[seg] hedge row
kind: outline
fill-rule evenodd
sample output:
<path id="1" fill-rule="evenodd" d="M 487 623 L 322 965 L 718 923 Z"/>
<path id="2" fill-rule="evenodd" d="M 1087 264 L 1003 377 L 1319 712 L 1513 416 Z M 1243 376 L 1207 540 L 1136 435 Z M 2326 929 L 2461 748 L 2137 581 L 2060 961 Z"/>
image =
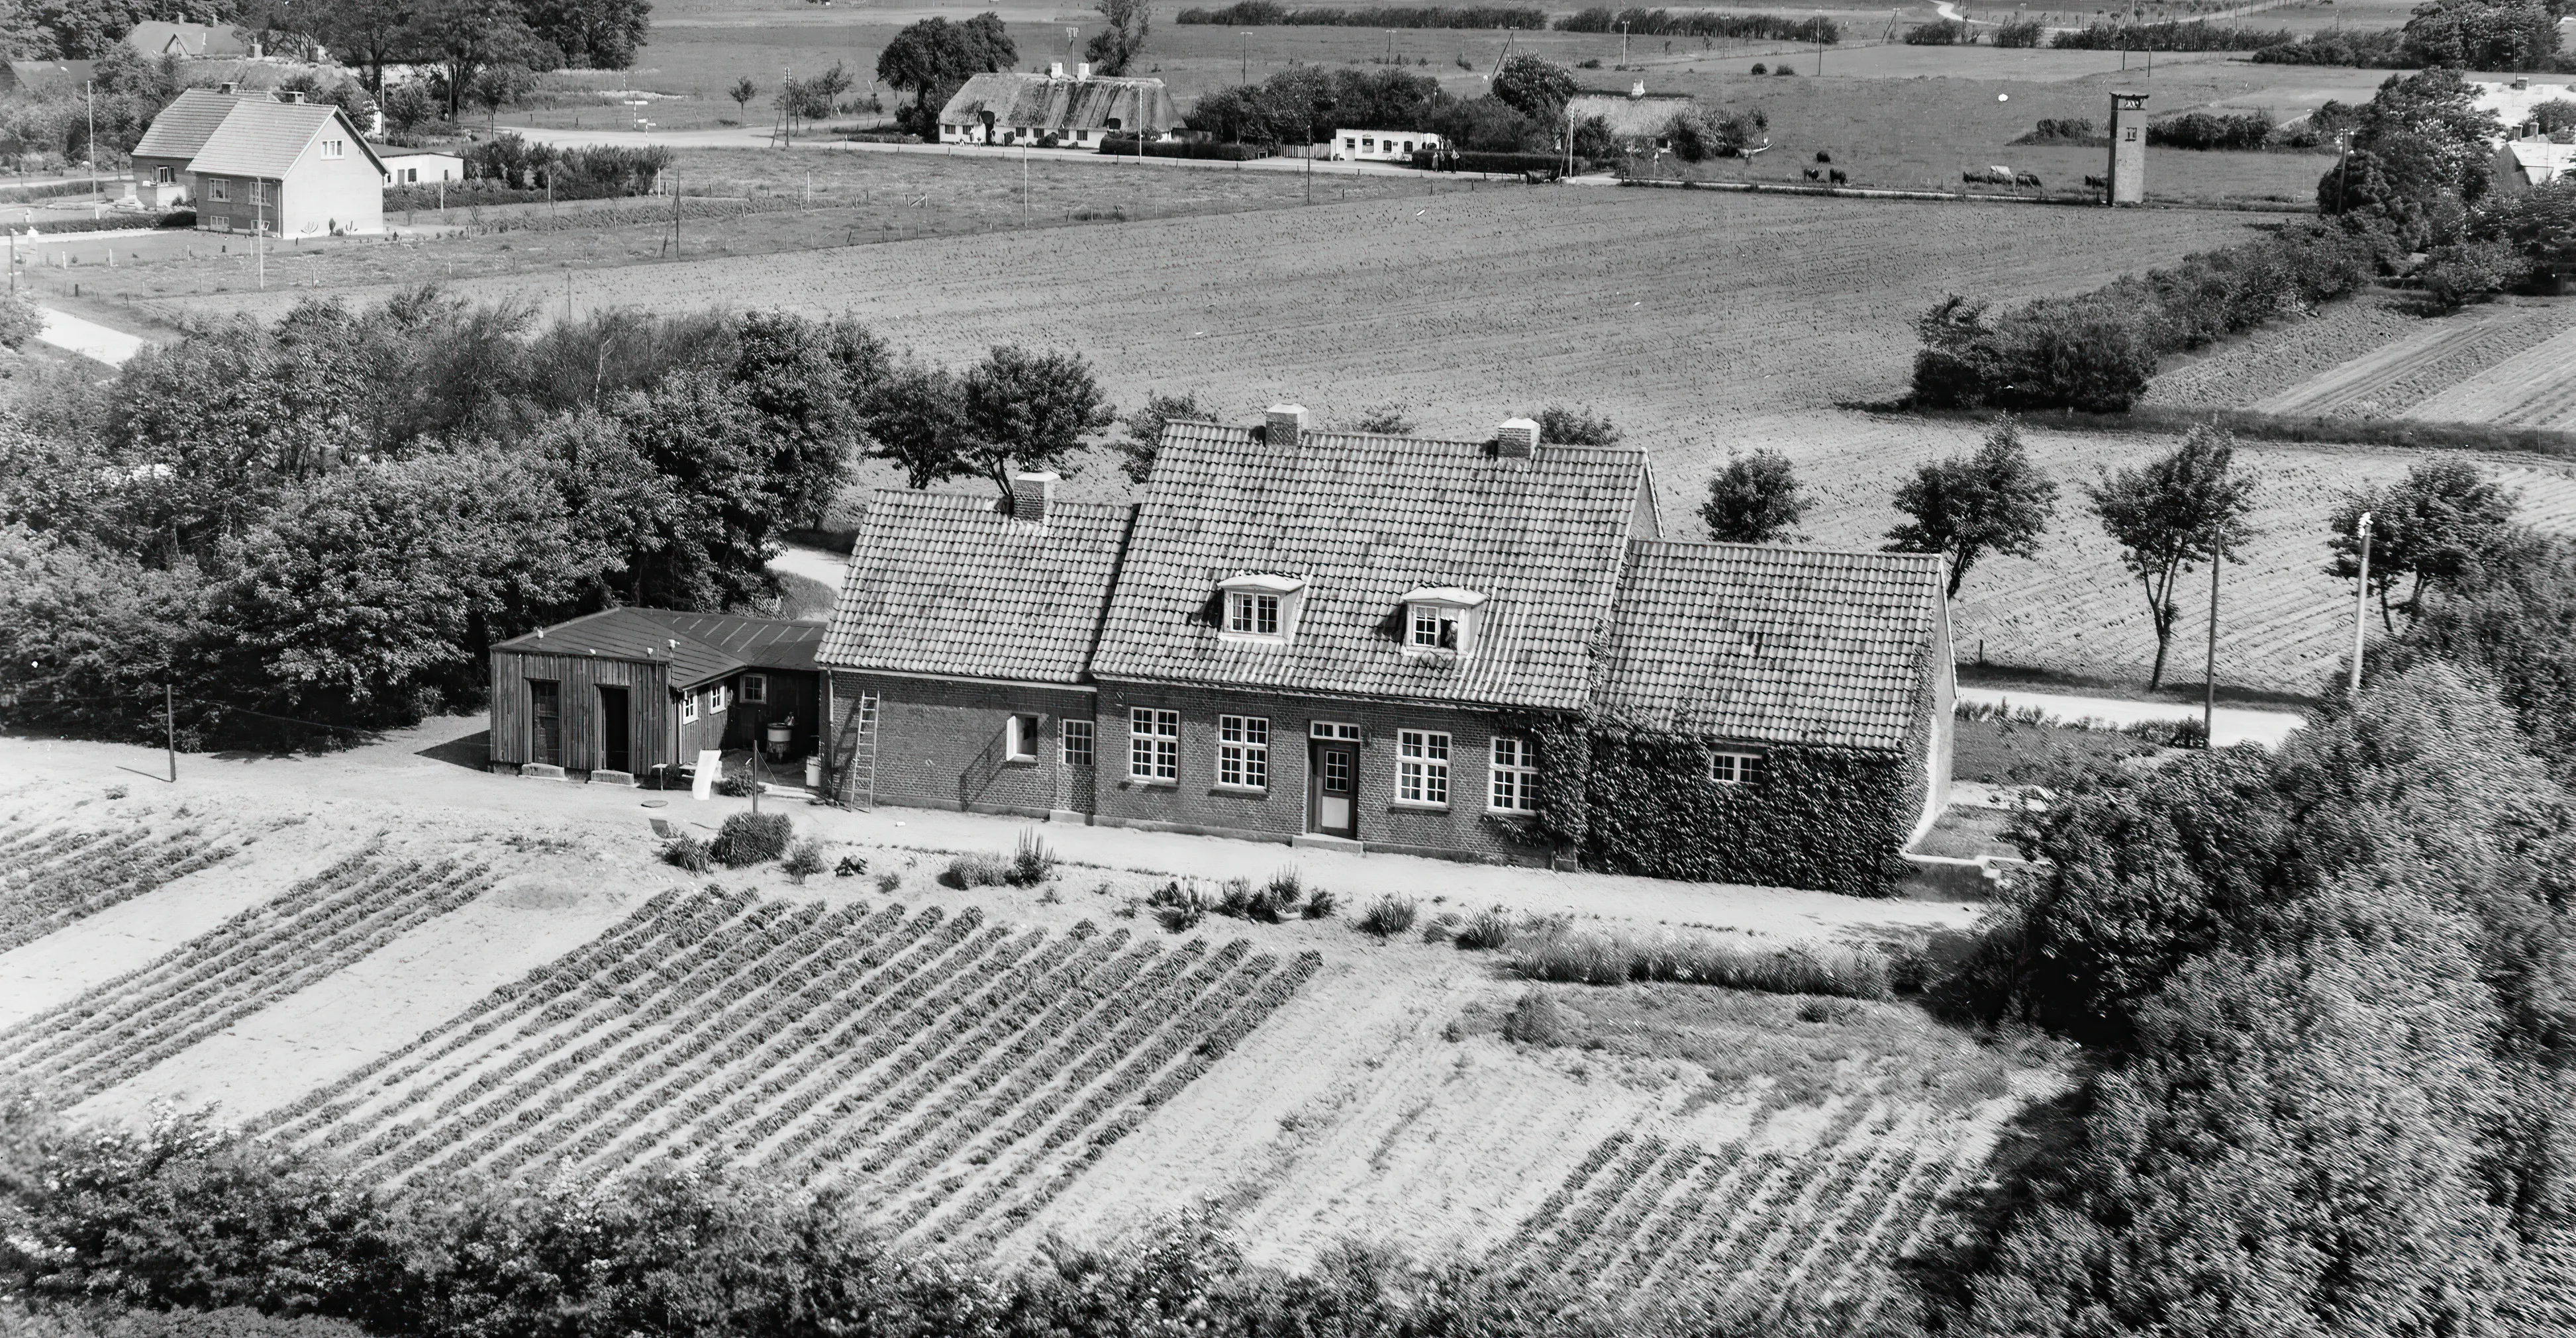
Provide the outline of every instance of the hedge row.
<path id="1" fill-rule="evenodd" d="M 1785 41 L 1838 43 L 1843 32 L 1835 21 L 1820 17 L 1796 18 L 1769 13 L 1736 14 L 1701 11 L 1675 12 L 1663 9 L 1591 7 L 1554 21 L 1558 32 L 1605 33 L 1624 31 L 1636 36 L 1663 37 L 1672 36 Z"/>
<path id="2" fill-rule="evenodd" d="M 1291 8 L 1274 0 L 1242 0 L 1220 8 L 1184 8 L 1175 21 L 1187 25 L 1264 26 L 1334 26 L 1409 29 L 1510 29 L 1543 30 L 1547 25 L 1546 13 L 1541 9 L 1491 6 L 1342 8 L 1333 7 Z"/>
<path id="3" fill-rule="evenodd" d="M 2135 24 L 2096 24 L 2084 29 L 2055 33 L 2049 42 L 2053 48 L 2071 50 L 2197 52 L 2222 51 L 2255 51 L 2296 40 L 2289 30 L 2266 31 L 2213 24 L 2205 20 Z"/>
<path id="4" fill-rule="evenodd" d="M 122 230 L 145 226 L 156 228 L 186 228 L 195 226 L 197 215 L 193 209 L 182 209 L 147 216 L 123 213 L 110 213 L 101 217 L 41 221 L 28 225 L 39 235 L 55 235 Z"/>
<path id="5" fill-rule="evenodd" d="M 1915 403 L 1928 408 L 2074 409 L 2090 412 L 2125 412 L 2142 394 L 2162 357 L 2356 290 L 2374 274 L 2388 240 L 2380 233 L 2333 224 L 2299 222 L 2266 239 L 2187 257 L 2173 267 L 2127 277 L 2090 294 L 2041 300 L 1992 316 L 1987 304 L 1953 296 L 1917 322 L 1923 344 L 1912 375 Z"/>
<path id="6" fill-rule="evenodd" d="M 2194 111 L 2153 122 L 2147 127 L 2147 141 L 2151 146 L 2195 150 L 2254 150 L 2264 148 L 2275 127 L 2270 115 L 2260 110 L 2225 115 Z"/>
<path id="7" fill-rule="evenodd" d="M 1563 154 L 1522 152 L 1417 150 L 1411 157 L 1411 166 L 1424 170 L 1482 172 L 1514 174 L 1536 171 L 1554 174 L 1564 171 L 1566 160 Z M 1588 161 L 1577 159 L 1578 169 L 1589 166 Z"/>
<path id="8" fill-rule="evenodd" d="M 1271 150 L 1262 146 L 1242 143 L 1213 143 L 1178 141 L 1150 141 L 1142 144 L 1141 154 L 1148 157 L 1229 161 L 1246 161 L 1271 156 Z M 1105 156 L 1139 156 L 1139 141 L 1133 138 L 1110 137 L 1102 139 L 1098 152 Z"/>

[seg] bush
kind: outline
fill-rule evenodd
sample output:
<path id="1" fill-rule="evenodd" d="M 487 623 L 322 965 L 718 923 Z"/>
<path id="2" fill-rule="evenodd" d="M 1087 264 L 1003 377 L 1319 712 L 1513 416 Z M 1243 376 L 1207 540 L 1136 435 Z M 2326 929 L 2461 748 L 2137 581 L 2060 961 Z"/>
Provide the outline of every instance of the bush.
<path id="1" fill-rule="evenodd" d="M 659 858 L 666 863 L 694 873 L 709 872 L 714 866 L 714 858 L 707 843 L 693 836 L 681 834 L 664 845 L 659 853 Z"/>
<path id="2" fill-rule="evenodd" d="M 1200 925 L 1212 907 L 1194 886 L 1173 880 L 1149 893 L 1145 904 L 1154 909 L 1158 920 L 1168 932 L 1182 932 Z"/>
<path id="3" fill-rule="evenodd" d="M 1554 28 L 1565 32 L 1614 33 L 1624 29 L 1633 36 L 1718 38 L 1838 44 L 1843 30 L 1834 20 L 1820 16 L 1796 17 L 1764 13 L 1727 13 L 1718 11 L 1591 7 L 1555 21 Z"/>
<path id="4" fill-rule="evenodd" d="M 2050 47 L 2063 50 L 2204 52 L 2209 51 L 2254 51 L 2292 41 L 2294 36 L 2288 29 L 2266 31 L 2213 24 L 2202 20 L 2135 24 L 2096 24 L 2081 30 L 2057 32 L 2050 40 Z"/>
<path id="5" fill-rule="evenodd" d="M 1455 912 L 1443 912 L 1434 916 L 1422 927 L 1421 940 L 1426 943 L 1439 943 L 1452 941 L 1463 918 Z"/>
<path id="6" fill-rule="evenodd" d="M 1021 887 L 1035 886 L 1053 876 L 1059 859 L 1033 830 L 1024 830 L 1020 836 L 1005 879 L 1011 885 Z"/>
<path id="7" fill-rule="evenodd" d="M 792 843 L 782 864 L 782 868 L 796 884 L 802 885 L 808 877 L 822 872 L 827 866 L 820 843 L 812 838 Z"/>
<path id="8" fill-rule="evenodd" d="M 1247 161 L 1271 156 L 1271 150 L 1257 145 L 1238 143 L 1208 143 L 1177 141 L 1145 141 L 1142 146 L 1142 156 L 1163 158 L 1232 161 Z M 1112 136 L 1101 140 L 1098 151 L 1102 156 L 1139 157 L 1139 142 L 1136 138 Z"/>
<path id="9" fill-rule="evenodd" d="M 1533 988 L 1525 992 L 1515 1003 L 1503 1020 L 1501 1031 L 1506 1041 L 1545 1046 L 1563 1045 L 1573 1038 L 1576 1026 L 1572 1011 L 1550 994 Z"/>
<path id="10" fill-rule="evenodd" d="M 2045 26 L 2037 20 L 2023 20 L 2000 25 L 1989 35 L 1990 44 L 1998 48 L 2035 48 L 2041 46 L 2047 34 Z"/>
<path id="11" fill-rule="evenodd" d="M 2151 146 L 2195 150 L 2250 150 L 2263 148 L 2275 129 L 2271 116 L 2259 110 L 2223 115 L 2195 111 L 2153 122 L 2147 128 L 2147 141 Z"/>
<path id="12" fill-rule="evenodd" d="M 961 890 L 979 887 L 1009 885 L 1013 874 L 1014 864 L 998 856 L 979 852 L 968 852 L 953 856 L 937 877 L 937 881 L 946 886 Z"/>
<path id="13" fill-rule="evenodd" d="M 1534 171 L 1552 174 L 1564 170 L 1566 159 L 1561 153 L 1444 150 L 1417 150 L 1411 157 L 1411 165 L 1420 170 L 1482 172 L 1514 174 Z M 1577 171 L 1590 165 L 1583 160 L 1576 159 Z"/>
<path id="14" fill-rule="evenodd" d="M 786 815 L 777 813 L 736 813 L 725 820 L 710 848 L 710 854 L 726 867 L 733 868 L 779 859 L 786 851 L 792 835 L 792 823 Z"/>
<path id="15" fill-rule="evenodd" d="M 1219 897 L 1212 908 L 1217 913 L 1228 917 L 1277 924 L 1298 909 L 1299 885 L 1294 874 L 1283 874 L 1259 886 L 1244 878 L 1229 879 L 1221 885 Z"/>
<path id="16" fill-rule="evenodd" d="M 838 861 L 834 871 L 836 877 L 848 877 L 864 875 L 868 868 L 868 861 L 863 857 L 856 855 L 845 855 Z"/>
<path id="17" fill-rule="evenodd" d="M 747 771 L 739 771 L 720 777 L 711 788 L 714 794 L 725 797 L 748 798 L 760 792 L 760 788 Z"/>
<path id="18" fill-rule="evenodd" d="M 1414 926 L 1418 915 L 1418 904 L 1414 899 L 1386 893 L 1376 899 L 1362 914 L 1358 922 L 1359 929 L 1385 939 L 1407 932 Z"/>
<path id="19" fill-rule="evenodd" d="M 1517 932 L 1515 919 L 1504 908 L 1497 906 L 1475 914 L 1458 927 L 1454 939 L 1455 945 L 1462 950 L 1493 950 L 1505 947 Z"/>
<path id="20" fill-rule="evenodd" d="M 1944 19 L 1918 24 L 1907 30 L 1902 39 L 1906 45 L 1937 46 L 1973 44 L 1973 34 L 1964 21 Z"/>
<path id="21" fill-rule="evenodd" d="M 1775 76 L 1794 76 L 1796 72 L 1793 66 L 1786 64 L 1781 64 L 1770 72 Z"/>
<path id="22" fill-rule="evenodd" d="M 1303 918 L 1311 920 L 1329 919 L 1333 916 L 1337 908 L 1337 899 L 1329 889 L 1316 888 L 1311 893 L 1302 910 Z"/>
<path id="23" fill-rule="evenodd" d="M 2098 133 L 2095 123 L 2088 118 L 2043 118 L 2037 121 L 2032 131 L 2014 140 L 2014 144 L 2071 144 L 2092 146 L 2107 144 L 2107 136 Z"/>
<path id="24" fill-rule="evenodd" d="M 1668 981 L 1774 993 L 1818 994 L 1881 1000 L 1892 994 L 1889 960 L 1879 951 L 1824 944 L 1804 944 L 1774 948 L 1748 940 L 1686 934 L 1640 935 L 1622 931 L 1552 927 L 1512 941 L 1507 959 L 1512 970 L 1531 979 L 1602 985 L 1639 981 Z"/>
<path id="25" fill-rule="evenodd" d="M 1506 29 L 1537 30 L 1546 27 L 1545 10 L 1495 6 L 1338 8 L 1322 7 L 1292 9 L 1273 0 L 1242 0 L 1224 7 L 1183 9 L 1175 21 L 1185 25 L 1256 26 L 1332 26 L 1378 28 Z"/>
<path id="26" fill-rule="evenodd" d="M 1762 62 L 1754 62 L 1748 71 L 1752 75 L 1759 76 L 1768 74 L 1769 70 L 1766 64 Z"/>

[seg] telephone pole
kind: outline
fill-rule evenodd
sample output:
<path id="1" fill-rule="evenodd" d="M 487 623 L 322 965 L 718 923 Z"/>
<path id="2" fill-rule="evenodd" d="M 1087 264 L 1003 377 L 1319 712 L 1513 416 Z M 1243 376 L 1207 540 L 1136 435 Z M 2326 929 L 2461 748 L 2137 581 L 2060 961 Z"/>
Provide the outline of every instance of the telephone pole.
<path id="1" fill-rule="evenodd" d="M 2209 612 L 2205 666 L 2204 749 L 2215 749 L 2215 659 L 2218 637 L 2220 552 L 2214 544 L 2210 562 L 2211 574 Z"/>
<path id="2" fill-rule="evenodd" d="M 2369 567 L 2374 513 L 2363 512 L 2358 521 L 2359 553 L 2359 579 L 2356 603 L 2354 647 L 2350 673 L 2350 691 L 2356 701 L 2361 690 L 2368 607 Z"/>

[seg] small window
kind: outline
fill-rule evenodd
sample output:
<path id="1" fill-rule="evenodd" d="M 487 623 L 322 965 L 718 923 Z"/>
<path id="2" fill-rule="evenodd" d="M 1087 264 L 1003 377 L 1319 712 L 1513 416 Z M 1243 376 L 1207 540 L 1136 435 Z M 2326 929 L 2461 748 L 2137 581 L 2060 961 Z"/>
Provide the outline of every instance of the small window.
<path id="1" fill-rule="evenodd" d="M 1041 729 L 1040 718 L 1033 715 L 1015 714 L 1007 718 L 1005 736 L 1007 760 L 1035 762 Z"/>
<path id="2" fill-rule="evenodd" d="M 745 674 L 740 681 L 740 700 L 745 704 L 766 704 L 768 699 L 766 691 L 767 683 L 765 675 L 757 674 Z"/>
<path id="3" fill-rule="evenodd" d="M 1060 723 L 1062 759 L 1065 764 L 1087 767 L 1095 764 L 1095 725 L 1092 721 L 1067 719 Z"/>
<path id="4" fill-rule="evenodd" d="M 1490 806 L 1494 811 L 1520 813 L 1534 812 L 1536 772 L 1534 754 L 1528 741 L 1514 738 L 1496 737 L 1491 743 L 1492 773 Z"/>
<path id="5" fill-rule="evenodd" d="M 1408 140 L 1403 142 L 1403 152 L 1410 153 L 1414 151 L 1415 145 L 1413 141 Z"/>
<path id="6" fill-rule="evenodd" d="M 406 184 L 418 183 L 419 177 L 419 169 L 415 168 L 410 168 L 406 170 Z"/>
<path id="7" fill-rule="evenodd" d="M 1364 137 L 1362 141 L 1362 148 L 1372 150 L 1376 149 L 1376 142 L 1373 137 Z"/>
<path id="8" fill-rule="evenodd" d="M 697 693 L 692 691 L 682 694 L 680 710 L 683 723 L 697 721 L 699 714 Z"/>
<path id="9" fill-rule="evenodd" d="M 2126 129 L 2124 135 L 2124 139 L 2131 141 L 2136 141 L 2139 137 L 2139 130 L 2134 126 Z"/>
<path id="10" fill-rule="evenodd" d="M 1449 800 L 1449 764 L 1451 737 L 1447 732 L 1399 730 L 1399 766 L 1397 797 L 1400 802 L 1430 806 L 1445 806 Z"/>
<path id="11" fill-rule="evenodd" d="M 1461 644 L 1463 615 L 1462 611 L 1435 605 L 1416 605 L 1411 608 L 1409 645 L 1413 648 L 1426 650 L 1457 651 Z"/>
<path id="12" fill-rule="evenodd" d="M 1359 725 L 1348 723 L 1318 721 L 1310 723 L 1310 737 L 1317 740 L 1355 743 L 1361 741 L 1362 733 Z"/>
<path id="13" fill-rule="evenodd" d="M 174 169 L 168 166 L 162 166 L 155 169 L 155 179 L 157 183 L 170 184 L 174 182 Z"/>
<path id="14" fill-rule="evenodd" d="M 1744 751 L 1719 751 L 1711 754 L 1710 779 L 1717 784 L 1750 786 L 1760 784 L 1767 773 L 1767 762 L 1763 753 Z"/>
<path id="15" fill-rule="evenodd" d="M 211 200 L 218 202 L 229 202 L 229 183 L 221 179 L 209 179 L 208 187 Z"/>
<path id="16" fill-rule="evenodd" d="M 1229 595 L 1229 630 L 1236 633 L 1263 636 L 1276 636 L 1280 634 L 1280 601 L 1277 595 L 1237 592 Z"/>
<path id="17" fill-rule="evenodd" d="M 326 139 L 321 142 L 321 157 L 325 159 L 340 159 L 345 156 L 346 144 L 344 140 L 336 139 Z"/>
<path id="18" fill-rule="evenodd" d="M 1347 136 L 1343 141 L 1343 147 L 1346 149 L 1351 149 L 1356 147 L 1356 140 Z"/>
<path id="19" fill-rule="evenodd" d="M 708 692 L 708 714 L 720 714 L 726 711 L 728 703 L 728 690 L 722 683 L 711 686 Z"/>
<path id="20" fill-rule="evenodd" d="M 1179 776 L 1178 755 L 1180 726 L 1178 711 L 1136 708 L 1131 711 L 1131 778 L 1144 781 L 1177 782 Z"/>
<path id="21" fill-rule="evenodd" d="M 1268 788 L 1268 719 L 1227 715 L 1219 717 L 1218 785 L 1232 788 L 1263 789 Z"/>

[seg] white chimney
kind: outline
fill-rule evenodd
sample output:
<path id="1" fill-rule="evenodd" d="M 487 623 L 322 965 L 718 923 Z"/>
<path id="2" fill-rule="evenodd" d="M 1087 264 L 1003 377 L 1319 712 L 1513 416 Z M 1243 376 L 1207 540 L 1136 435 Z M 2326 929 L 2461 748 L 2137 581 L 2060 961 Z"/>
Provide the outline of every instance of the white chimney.
<path id="1" fill-rule="evenodd" d="M 1049 63 L 1049 79 L 1064 79 L 1064 66 L 1062 62 L 1058 61 Z"/>
<path id="2" fill-rule="evenodd" d="M 1503 422 L 1498 429 L 1496 441 L 1496 453 L 1499 458 L 1527 459 L 1533 455 L 1539 443 L 1540 426 L 1536 421 L 1525 418 L 1514 418 Z"/>
<path id="3" fill-rule="evenodd" d="M 1051 506 L 1053 488 L 1062 476 L 1050 471 L 1014 473 L 1011 477 L 1011 514 L 1015 520 L 1036 524 L 1046 523 Z"/>
<path id="4" fill-rule="evenodd" d="M 1633 83 L 1628 96 L 1633 100 L 1642 100 L 1646 95 L 1646 87 L 1640 78 Z"/>
<path id="5" fill-rule="evenodd" d="M 1091 65 L 1087 62 L 1077 63 L 1076 79 L 1087 81 L 1091 76 Z"/>
<path id="6" fill-rule="evenodd" d="M 223 82 L 218 84 L 217 90 L 220 94 L 227 95 L 237 94 L 238 84 L 234 82 Z"/>
<path id="7" fill-rule="evenodd" d="M 1264 443 L 1272 447 L 1297 447 L 1306 427 L 1308 414 L 1303 405 L 1277 404 L 1269 407 L 1265 417 Z"/>

